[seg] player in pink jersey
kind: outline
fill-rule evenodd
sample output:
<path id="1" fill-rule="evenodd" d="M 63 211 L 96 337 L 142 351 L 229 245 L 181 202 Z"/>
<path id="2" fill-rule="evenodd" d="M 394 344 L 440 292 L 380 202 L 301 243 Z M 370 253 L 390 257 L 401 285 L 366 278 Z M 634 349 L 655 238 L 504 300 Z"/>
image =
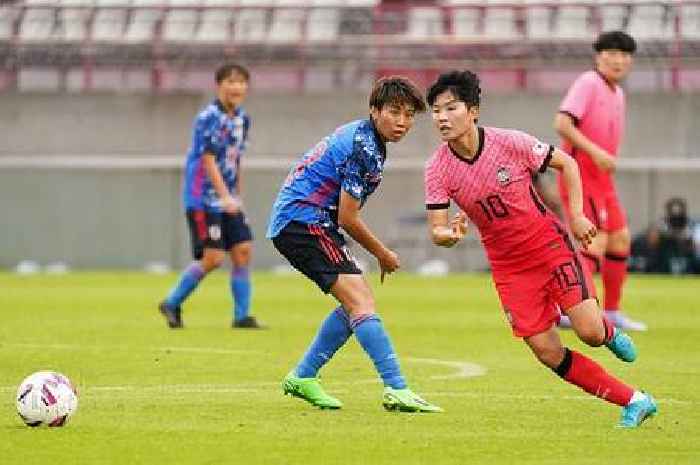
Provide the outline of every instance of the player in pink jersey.
<path id="1" fill-rule="evenodd" d="M 644 323 L 627 318 L 620 310 L 621 291 L 625 280 L 631 240 L 625 214 L 615 188 L 613 174 L 624 127 L 625 111 L 624 93 L 619 83 L 629 72 L 636 47 L 634 39 L 620 30 L 601 34 L 593 45 L 595 52 L 595 69 L 584 73 L 573 83 L 561 104 L 554 123 L 556 129 L 562 138 L 562 148 L 576 160 L 581 174 L 584 199 L 584 213 L 598 228 L 599 233 L 583 255 L 592 272 L 600 270 L 604 289 L 604 310 L 617 327 L 630 330 L 647 330 Z M 563 205 L 568 205 L 569 190 L 560 176 L 559 185 Z M 562 320 L 563 324 L 568 326 L 568 320 Z"/>
<path id="2" fill-rule="evenodd" d="M 605 317 L 598 307 L 590 285 L 590 272 L 582 266 L 580 256 L 560 222 L 542 203 L 532 185 L 532 175 L 549 167 L 559 170 L 568 188 L 572 233 L 586 248 L 596 234 L 596 228 L 584 214 L 579 173 L 575 161 L 563 152 L 520 131 L 477 126 L 481 92 L 478 78 L 474 73 L 453 71 L 441 75 L 428 91 L 427 100 L 443 143 L 427 162 L 425 173 L 426 204 L 433 243 L 449 248 L 461 240 L 466 232 L 465 214 L 478 229 L 492 268 L 493 279 L 506 315 L 516 336 L 522 337 L 538 359 L 564 379 L 591 394 L 623 407 L 620 426 L 634 428 L 658 410 L 651 396 L 633 388 L 606 372 L 604 368 L 584 355 L 563 346 L 556 325 L 559 318 L 558 306 L 570 317 L 574 331 L 583 342 L 594 347 L 605 345 L 621 360 L 631 363 L 636 357 L 636 349 L 631 339 Z M 461 210 L 451 221 L 447 212 L 453 200 Z"/>

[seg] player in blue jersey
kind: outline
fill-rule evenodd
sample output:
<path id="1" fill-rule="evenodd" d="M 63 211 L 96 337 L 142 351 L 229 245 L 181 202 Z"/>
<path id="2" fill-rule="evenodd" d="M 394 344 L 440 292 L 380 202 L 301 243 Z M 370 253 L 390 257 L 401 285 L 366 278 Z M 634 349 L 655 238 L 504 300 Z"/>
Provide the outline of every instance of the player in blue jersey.
<path id="1" fill-rule="evenodd" d="M 395 272 L 400 266 L 398 255 L 383 244 L 360 218 L 360 210 L 381 181 L 386 157 L 386 143 L 400 141 L 412 127 L 416 112 L 425 112 L 425 104 L 420 91 L 404 77 L 382 78 L 374 84 L 369 101 L 370 117 L 345 124 L 323 139 L 304 155 L 287 177 L 274 204 L 267 233 L 277 250 L 298 270 L 317 284 L 323 292 L 332 294 L 341 304 L 328 315 L 299 364 L 284 378 L 283 387 L 285 393 L 301 398 L 320 408 L 339 409 L 343 404 L 323 390 L 318 379 L 318 371 L 354 333 L 359 343 L 372 360 L 384 383 L 383 404 L 387 410 L 433 412 L 443 411 L 409 390 L 400 369 L 397 356 L 380 318 L 375 312 L 375 304 L 371 289 L 348 251 L 340 227 L 378 260 L 382 282 L 385 274 Z"/>
<path id="2" fill-rule="evenodd" d="M 252 248 L 252 234 L 242 209 L 241 194 L 241 158 L 246 148 L 251 119 L 241 105 L 248 93 L 249 73 L 247 69 L 237 64 L 226 64 L 216 70 L 217 98 L 200 112 L 194 122 L 192 145 L 187 156 L 183 197 L 190 234 L 194 261 L 183 271 L 177 284 L 159 307 L 170 328 L 182 328 L 181 305 L 209 272 L 223 264 L 227 251 L 232 263 L 230 286 L 234 302 L 232 326 L 236 328 L 261 328 L 260 324 L 249 313 L 251 290 L 249 267 Z"/>

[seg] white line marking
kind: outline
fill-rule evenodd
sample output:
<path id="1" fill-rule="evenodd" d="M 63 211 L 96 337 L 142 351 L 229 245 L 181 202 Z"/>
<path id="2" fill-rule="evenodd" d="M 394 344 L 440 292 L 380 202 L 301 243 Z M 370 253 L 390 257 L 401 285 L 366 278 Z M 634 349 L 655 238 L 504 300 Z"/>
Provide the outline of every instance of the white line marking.
<path id="1" fill-rule="evenodd" d="M 436 375 L 430 376 L 430 379 L 442 380 L 451 379 L 461 379 L 486 375 L 487 369 L 475 363 L 467 362 L 450 361 L 430 358 L 422 358 L 408 357 L 404 360 L 411 362 L 447 366 L 455 369 L 454 373 L 447 375 Z"/>

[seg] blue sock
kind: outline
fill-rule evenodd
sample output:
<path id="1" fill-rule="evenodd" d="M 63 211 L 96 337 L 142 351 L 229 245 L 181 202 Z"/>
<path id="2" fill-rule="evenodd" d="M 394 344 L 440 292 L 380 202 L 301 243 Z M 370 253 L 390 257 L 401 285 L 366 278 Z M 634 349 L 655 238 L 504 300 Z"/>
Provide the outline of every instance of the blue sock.
<path id="1" fill-rule="evenodd" d="M 406 388 L 406 383 L 401 373 L 396 353 L 395 353 L 388 335 L 378 315 L 367 315 L 352 321 L 352 327 L 359 342 L 365 351 L 371 358 L 385 385 L 397 389 L 401 389 Z"/>
<path id="2" fill-rule="evenodd" d="M 294 371 L 298 377 L 305 378 L 316 377 L 320 368 L 331 359 L 338 349 L 344 345 L 352 333 L 349 320 L 347 315 L 341 305 L 330 313 L 324 321 L 319 329 L 315 339 L 309 347 L 306 353 Z"/>
<path id="3" fill-rule="evenodd" d="M 249 268 L 247 267 L 234 267 L 231 272 L 230 279 L 230 286 L 234 302 L 233 317 L 235 321 L 240 321 L 247 317 L 249 313 L 251 293 L 251 286 Z"/>
<path id="4" fill-rule="evenodd" d="M 192 262 L 182 273 L 179 281 L 175 287 L 171 291 L 166 299 L 166 303 L 171 309 L 179 308 L 180 306 L 198 285 L 205 274 L 204 270 L 199 262 Z"/>

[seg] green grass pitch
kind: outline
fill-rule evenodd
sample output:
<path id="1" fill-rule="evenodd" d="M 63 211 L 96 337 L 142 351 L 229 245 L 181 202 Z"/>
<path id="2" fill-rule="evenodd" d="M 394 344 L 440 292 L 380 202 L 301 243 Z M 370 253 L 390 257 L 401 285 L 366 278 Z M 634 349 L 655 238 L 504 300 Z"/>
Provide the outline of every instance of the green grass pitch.
<path id="1" fill-rule="evenodd" d="M 634 432 L 615 429 L 619 408 L 593 398 L 565 383 L 536 362 L 524 345 L 510 335 L 488 275 L 454 275 L 447 278 L 422 278 L 406 274 L 393 275 L 380 287 L 376 274 L 368 277 L 375 289 L 378 308 L 390 332 L 411 387 L 447 410 L 443 415 L 392 414 L 381 409 L 381 389 L 370 362 L 353 338 L 322 371 L 325 388 L 346 403 L 342 411 L 321 411 L 281 393 L 280 381 L 301 355 L 321 320 L 335 304 L 300 276 L 254 275 L 254 313 L 271 328 L 257 333 L 230 329 L 230 297 L 225 273 L 215 273 L 204 282 L 186 305 L 184 330 L 167 330 L 155 306 L 177 277 L 131 273 L 79 273 L 62 276 L 0 276 L 0 464 L 300 464 L 432 465 L 453 464 L 591 464 L 699 464 L 700 452 L 700 279 L 631 276 L 626 292 L 626 308 L 650 325 L 649 332 L 633 334 L 641 353 L 635 365 L 623 365 L 604 349 L 591 349 L 578 342 L 570 332 L 562 333 L 566 344 L 592 356 L 621 378 L 656 395 L 661 413 Z M 32 429 L 24 426 L 15 413 L 14 395 L 18 384 L 28 373 L 47 368 L 67 374 L 80 389 L 80 408 L 70 424 L 61 429 Z"/>

